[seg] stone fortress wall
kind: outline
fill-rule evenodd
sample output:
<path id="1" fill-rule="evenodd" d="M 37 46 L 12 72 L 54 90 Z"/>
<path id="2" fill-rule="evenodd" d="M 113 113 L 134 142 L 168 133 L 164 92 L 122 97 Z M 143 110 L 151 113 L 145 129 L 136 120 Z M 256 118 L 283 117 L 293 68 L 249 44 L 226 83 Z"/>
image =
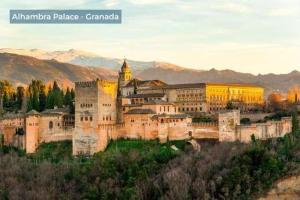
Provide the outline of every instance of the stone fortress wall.
<path id="1" fill-rule="evenodd" d="M 240 141 L 243 142 L 249 142 L 251 141 L 251 137 L 252 133 L 257 139 L 262 139 L 281 137 L 288 133 L 292 131 L 292 125 L 291 118 L 289 117 L 285 117 L 278 121 L 269 121 L 265 123 L 254 123 L 250 125 L 238 125 L 236 128 L 235 139 Z"/>
<path id="2" fill-rule="evenodd" d="M 231 111 L 225 111 L 219 114 L 219 119 L 218 123 L 193 123 L 190 121 L 186 121 L 178 125 L 174 122 L 165 123 L 151 124 L 150 126 L 146 126 L 136 123 L 132 128 L 128 128 L 129 125 L 124 124 L 100 125 L 99 128 L 98 138 L 102 138 L 98 144 L 99 151 L 104 151 L 110 140 L 115 140 L 123 138 L 128 139 L 139 139 L 152 140 L 157 139 L 162 143 L 168 140 L 181 140 L 194 138 L 195 139 L 215 139 L 221 142 L 228 142 L 239 141 L 247 143 L 251 141 L 251 135 L 254 135 L 258 139 L 263 139 L 279 137 L 283 136 L 291 131 L 291 117 L 282 118 L 280 121 L 269 121 L 265 123 L 257 123 L 249 125 L 239 125 L 240 118 L 240 114 L 238 110 Z M 150 117 L 145 115 L 145 119 Z"/>
<path id="3" fill-rule="evenodd" d="M 44 142 L 68 140 L 73 140 L 73 155 L 84 154 L 92 154 L 96 152 L 105 150 L 110 140 L 115 140 L 123 138 L 152 140 L 157 139 L 161 142 L 165 142 L 168 140 L 178 140 L 194 138 L 197 139 L 215 139 L 221 142 L 235 141 L 250 142 L 252 133 L 257 139 L 264 139 L 272 137 L 280 137 L 291 131 L 291 118 L 283 118 L 279 121 L 269 121 L 265 123 L 257 123 L 249 125 L 239 125 L 240 115 L 238 110 L 219 112 L 218 123 L 193 123 L 190 117 L 175 118 L 164 114 L 156 115 L 156 113 L 148 114 L 125 114 L 124 118 L 125 122 L 118 124 L 104 116 L 114 111 L 114 107 L 111 111 L 104 112 L 107 114 L 98 115 L 97 105 L 89 105 L 94 103 L 98 104 L 98 100 L 94 99 L 95 95 L 82 96 L 87 105 L 81 105 L 79 100 L 76 105 L 82 107 L 86 106 L 90 108 L 90 112 L 86 112 L 86 107 L 84 110 L 76 109 L 75 120 L 75 128 L 64 125 L 64 114 L 60 113 L 42 114 L 35 112 L 28 113 L 24 116 L 19 116 L 15 118 L 9 118 L 0 120 L 0 132 L 4 137 L 4 144 L 16 146 L 26 149 L 27 154 L 35 152 L 39 145 Z M 97 90 L 90 88 L 85 89 L 87 93 L 92 94 Z M 16 134 L 17 130 L 24 128 L 24 132 L 20 131 Z M 159 109 L 156 105 L 151 107 Z M 178 117 L 179 114 L 174 116 Z"/>
<path id="4" fill-rule="evenodd" d="M 34 153 L 38 147 L 42 143 L 46 143 L 55 141 L 72 140 L 74 132 L 74 128 L 71 126 L 66 126 L 64 117 L 69 114 L 57 112 L 49 113 L 40 113 L 33 111 L 26 114 L 11 114 L 0 120 L 0 134 L 2 133 L 4 141 L 4 145 L 10 146 L 14 146 L 26 150 L 26 153 Z"/>

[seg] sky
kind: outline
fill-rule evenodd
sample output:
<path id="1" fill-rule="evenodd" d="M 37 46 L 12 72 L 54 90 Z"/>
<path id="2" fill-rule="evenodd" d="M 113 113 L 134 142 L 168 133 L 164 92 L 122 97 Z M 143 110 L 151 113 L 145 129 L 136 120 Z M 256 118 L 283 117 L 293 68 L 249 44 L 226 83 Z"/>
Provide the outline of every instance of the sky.
<path id="1" fill-rule="evenodd" d="M 212 69 L 231 69 L 237 71 L 256 74 L 277 73 L 288 73 L 294 70 L 300 71 L 300 0 L 37 0 L 0 0 L 0 48 L 20 48 L 31 49 L 35 48 L 49 51 L 75 49 L 89 51 L 102 56 L 133 59 L 143 61 L 165 61 L 185 67 L 203 70 Z M 72 25 L 49 25 L 41 24 L 37 25 L 9 24 L 9 9 L 122 9 L 122 24 Z"/>

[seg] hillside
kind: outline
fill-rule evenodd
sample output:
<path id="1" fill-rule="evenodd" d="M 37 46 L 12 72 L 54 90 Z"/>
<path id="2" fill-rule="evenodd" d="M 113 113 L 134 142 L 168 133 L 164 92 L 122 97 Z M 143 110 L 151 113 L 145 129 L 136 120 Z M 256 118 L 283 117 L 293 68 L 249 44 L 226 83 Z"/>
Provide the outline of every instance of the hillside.
<path id="1" fill-rule="evenodd" d="M 283 74 L 275 75 L 277 74 L 256 75 L 258 76 L 248 73 L 243 73 L 237 72 L 230 70 L 219 70 L 213 69 L 206 71 L 194 70 L 183 68 L 177 70 L 157 67 L 155 68 L 149 68 L 138 74 L 139 77 L 143 79 L 159 79 L 169 83 L 177 83 L 200 82 L 214 82 L 237 83 L 249 83 L 256 84 L 260 85 L 264 87 L 267 93 L 273 90 L 279 90 L 285 92 L 293 85 L 300 85 L 300 72 L 296 71 L 287 74 Z"/>
<path id="2" fill-rule="evenodd" d="M 71 157 L 71 141 L 49 143 L 41 145 L 35 154 L 25 155 L 23 151 L 0 146 L 0 177 L 0 199 L 130 199 L 244 199 L 255 199 L 259 197 L 266 197 L 266 199 L 273 199 L 274 195 L 284 197 L 299 197 L 299 182 L 281 181 L 283 177 L 299 176 L 300 162 L 299 158 L 300 146 L 300 131 L 278 138 L 270 139 L 266 141 L 253 140 L 251 144 L 246 144 L 237 142 L 212 144 L 208 143 L 201 143 L 201 151 L 193 151 L 185 141 L 175 141 L 161 144 L 157 141 L 127 140 L 112 141 L 106 151 L 98 153 L 90 157 Z M 273 187 L 281 189 L 274 191 L 269 189 Z M 174 150 L 173 145 L 177 147 L 178 151 Z"/>
<path id="3" fill-rule="evenodd" d="M 0 80 L 6 79 L 10 81 L 14 84 L 27 84 L 33 79 L 38 79 L 42 80 L 46 82 L 56 80 L 61 83 L 68 85 L 72 85 L 74 81 L 78 81 L 91 80 L 98 78 L 107 78 L 109 79 L 116 78 L 116 73 L 108 69 L 103 68 L 83 67 L 76 65 L 64 63 L 59 62 L 55 60 L 41 60 L 31 57 L 5 53 L 0 53 L 0 71 L 1 69 Z"/>

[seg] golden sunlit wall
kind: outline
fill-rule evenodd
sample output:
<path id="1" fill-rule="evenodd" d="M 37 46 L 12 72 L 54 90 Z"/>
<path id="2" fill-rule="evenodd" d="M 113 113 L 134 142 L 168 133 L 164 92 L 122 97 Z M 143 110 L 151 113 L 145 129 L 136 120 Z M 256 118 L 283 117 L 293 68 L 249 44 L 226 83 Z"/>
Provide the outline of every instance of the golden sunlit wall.
<path id="1" fill-rule="evenodd" d="M 245 104 L 245 106 L 262 105 L 264 102 L 264 90 L 262 87 L 245 85 L 215 84 L 206 84 L 206 88 L 205 92 L 206 96 L 206 101 L 207 103 L 210 107 L 214 107 L 220 109 L 225 108 L 227 104 L 229 101 L 238 102 Z"/>
<path id="2" fill-rule="evenodd" d="M 106 94 L 112 95 L 110 96 L 114 98 L 116 97 L 117 89 L 117 83 L 113 81 L 102 80 L 98 80 L 98 84 L 100 84 L 103 89 L 103 92 Z"/>

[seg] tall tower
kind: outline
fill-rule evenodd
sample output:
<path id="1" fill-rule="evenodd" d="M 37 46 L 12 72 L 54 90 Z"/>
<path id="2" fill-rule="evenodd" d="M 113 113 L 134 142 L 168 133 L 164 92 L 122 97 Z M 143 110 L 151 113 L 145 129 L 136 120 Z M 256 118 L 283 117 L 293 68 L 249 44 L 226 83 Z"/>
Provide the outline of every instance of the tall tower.
<path id="1" fill-rule="evenodd" d="M 75 90 L 76 94 L 75 99 L 75 132 L 73 135 L 73 155 L 88 154 L 92 154 L 96 152 L 101 151 L 105 149 L 109 139 L 107 134 L 101 131 L 100 126 L 110 126 L 116 124 L 116 107 L 117 85 L 114 81 L 102 80 L 94 80 L 96 81 L 78 82 L 75 83 Z"/>
<path id="2" fill-rule="evenodd" d="M 123 123 L 123 114 L 122 101 L 123 93 L 122 89 L 131 79 L 132 81 L 132 74 L 129 66 L 125 58 L 124 61 L 120 71 L 119 72 L 118 82 L 117 95 L 116 110 L 117 108 L 117 118 L 116 122 L 119 123 Z"/>
<path id="3" fill-rule="evenodd" d="M 119 73 L 119 79 L 120 87 L 124 87 L 132 78 L 132 74 L 129 66 L 125 58 L 122 66 L 121 69 L 121 71 Z"/>
<path id="4" fill-rule="evenodd" d="M 122 91 L 120 81 L 121 81 L 119 76 L 118 80 L 117 95 L 116 109 L 117 113 L 117 121 L 116 121 L 118 124 L 123 123 L 123 115 L 122 100 Z"/>

